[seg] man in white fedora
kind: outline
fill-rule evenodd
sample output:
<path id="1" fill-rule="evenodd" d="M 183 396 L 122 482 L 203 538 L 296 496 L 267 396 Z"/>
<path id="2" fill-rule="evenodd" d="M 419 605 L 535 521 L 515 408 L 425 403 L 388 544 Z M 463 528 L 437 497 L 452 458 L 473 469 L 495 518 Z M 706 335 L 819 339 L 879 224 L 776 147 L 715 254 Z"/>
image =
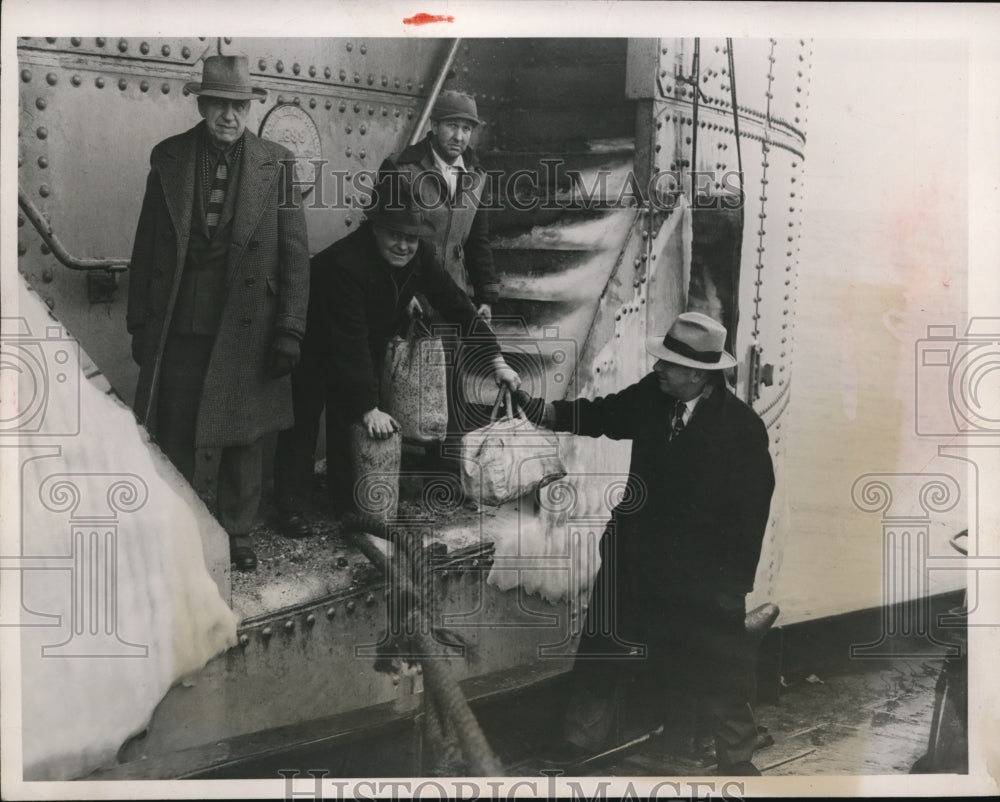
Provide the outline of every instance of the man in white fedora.
<path id="1" fill-rule="evenodd" d="M 651 374 L 617 393 L 601 398 L 544 403 L 517 393 L 529 416 L 559 431 L 633 441 L 628 487 L 601 540 L 602 566 L 596 578 L 571 683 L 572 691 L 564 723 L 565 743 L 557 756 L 565 763 L 614 745 L 606 742 L 614 719 L 617 682 L 633 668 L 650 669 L 660 690 L 649 702 L 666 709 L 667 689 L 680 687 L 700 698 L 714 736 L 719 772 L 728 775 L 758 774 L 751 761 L 757 732 L 750 704 L 753 690 L 753 667 L 744 636 L 745 594 L 752 590 L 775 482 L 766 428 L 758 415 L 727 388 L 721 372 L 737 363 L 724 349 L 727 329 L 702 313 L 686 312 L 678 316 L 664 336 L 647 338 L 646 349 L 656 360 Z M 671 709 L 661 710 L 668 721 Z"/>
<path id="2" fill-rule="evenodd" d="M 284 147 L 257 137 L 246 129 L 251 101 L 267 96 L 265 90 L 252 86 L 246 56 L 208 56 L 204 61 L 202 81 L 188 83 L 185 88 L 197 97 L 201 123 L 154 146 L 130 265 L 127 326 L 132 338 L 132 354 L 140 368 L 134 410 L 171 460 L 200 493 L 229 534 L 232 560 L 238 570 L 253 570 L 257 563 L 249 537 L 261 498 L 263 436 L 293 425 L 290 373 L 298 360 L 308 301 L 309 261 L 304 213 L 299 203 L 282 204 L 294 155 Z"/>

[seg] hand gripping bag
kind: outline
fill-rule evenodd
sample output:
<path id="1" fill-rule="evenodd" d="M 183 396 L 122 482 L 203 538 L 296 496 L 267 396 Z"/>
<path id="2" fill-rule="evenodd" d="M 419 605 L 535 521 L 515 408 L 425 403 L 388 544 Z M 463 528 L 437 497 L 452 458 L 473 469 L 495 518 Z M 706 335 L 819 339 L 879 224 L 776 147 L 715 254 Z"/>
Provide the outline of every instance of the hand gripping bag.
<path id="1" fill-rule="evenodd" d="M 415 318 L 411 322 L 405 338 L 395 337 L 388 344 L 383 366 L 380 389 L 380 407 L 399 423 L 403 439 L 425 443 L 444 440 L 448 419 L 446 365 L 444 347 L 440 337 L 433 336 L 424 323 Z"/>
<path id="2" fill-rule="evenodd" d="M 462 486 L 467 498 L 481 505 L 497 505 L 518 498 L 566 475 L 566 471 L 559 456 L 558 440 L 553 433 L 535 425 L 526 418 L 522 410 L 516 409 L 509 392 L 501 390 L 491 413 L 491 423 L 464 435 L 461 441 Z M 500 406 L 506 399 L 506 410 L 503 417 L 498 418 Z"/>

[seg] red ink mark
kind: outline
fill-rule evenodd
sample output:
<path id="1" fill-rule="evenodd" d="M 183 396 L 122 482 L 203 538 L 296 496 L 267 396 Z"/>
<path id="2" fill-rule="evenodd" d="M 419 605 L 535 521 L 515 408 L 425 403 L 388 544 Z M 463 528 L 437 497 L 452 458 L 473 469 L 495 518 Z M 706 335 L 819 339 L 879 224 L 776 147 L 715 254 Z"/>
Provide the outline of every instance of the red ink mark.
<path id="1" fill-rule="evenodd" d="M 413 16 L 403 19 L 403 23 L 409 25 L 422 25 L 440 22 L 454 22 L 454 17 L 449 15 L 434 15 L 423 13 L 419 13 Z"/>

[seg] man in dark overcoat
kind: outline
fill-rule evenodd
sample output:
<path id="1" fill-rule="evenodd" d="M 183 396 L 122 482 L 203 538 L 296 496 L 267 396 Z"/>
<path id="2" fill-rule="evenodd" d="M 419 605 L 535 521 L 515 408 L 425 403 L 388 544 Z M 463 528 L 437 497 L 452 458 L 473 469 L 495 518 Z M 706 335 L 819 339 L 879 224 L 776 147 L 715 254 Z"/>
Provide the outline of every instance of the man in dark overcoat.
<path id="1" fill-rule="evenodd" d="M 536 421 L 580 435 L 633 440 L 626 493 L 601 540 L 602 565 L 595 582 L 571 683 L 573 691 L 564 723 L 568 752 L 593 753 L 604 747 L 613 721 L 616 682 L 632 667 L 655 672 L 662 688 L 674 682 L 695 692 L 703 703 L 714 735 L 719 771 L 740 775 L 757 773 L 751 761 L 757 733 L 750 704 L 753 686 L 753 659 L 744 634 L 745 595 L 752 590 L 775 483 L 766 427 L 754 411 L 728 390 L 721 372 L 736 362 L 724 349 L 726 330 L 720 323 L 698 312 L 681 313 L 663 338 L 648 338 L 646 351 L 657 359 L 650 374 L 620 392 L 601 398 L 544 403 L 518 392 L 520 403 Z"/>
<path id="2" fill-rule="evenodd" d="M 251 85 L 246 56 L 213 56 L 205 58 L 202 83 L 190 82 L 186 88 L 196 96 L 203 121 L 189 131 L 164 140 L 154 147 L 130 265 L 127 322 L 133 356 L 140 367 L 134 411 L 182 474 L 194 485 L 230 535 L 231 557 L 239 570 L 254 570 L 257 561 L 248 538 L 261 500 L 263 436 L 293 425 L 290 373 L 298 360 L 308 301 L 309 266 L 306 228 L 301 204 L 286 201 L 293 156 L 290 151 L 245 130 L 250 101 L 266 96 L 266 91 Z"/>
<path id="3" fill-rule="evenodd" d="M 504 361 L 493 331 L 481 321 L 471 301 L 437 259 L 431 240 L 435 231 L 422 210 L 413 203 L 406 182 L 389 178 L 375 187 L 373 205 L 366 212 L 366 221 L 354 232 L 315 255 L 312 261 L 311 293 L 302 361 L 293 374 L 295 426 L 279 436 L 275 472 L 277 501 L 284 533 L 294 538 L 311 534 L 301 514 L 312 480 L 315 448 L 322 411 L 326 410 L 327 469 L 332 506 L 339 513 L 355 510 L 348 426 L 360 421 L 371 438 L 385 439 L 399 429 L 397 422 L 380 407 L 380 383 L 387 344 L 393 335 L 407 330 L 410 303 L 417 292 L 424 294 L 448 322 L 459 325 L 463 337 L 474 333 L 480 352 L 490 366 L 496 383 L 514 391 L 521 379 Z"/>

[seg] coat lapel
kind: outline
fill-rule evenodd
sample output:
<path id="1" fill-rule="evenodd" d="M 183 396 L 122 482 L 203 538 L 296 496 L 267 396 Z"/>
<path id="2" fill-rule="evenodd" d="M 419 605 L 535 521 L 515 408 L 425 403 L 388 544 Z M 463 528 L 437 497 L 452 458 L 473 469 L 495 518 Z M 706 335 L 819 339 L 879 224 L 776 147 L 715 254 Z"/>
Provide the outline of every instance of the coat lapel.
<path id="1" fill-rule="evenodd" d="M 232 281 L 241 257 L 269 199 L 271 185 L 277 179 L 279 166 L 277 162 L 261 144 L 256 136 L 247 131 L 245 135 L 244 145 L 243 162 L 233 215 L 234 220 L 229 249 L 226 279 L 227 283 Z"/>
<path id="2" fill-rule="evenodd" d="M 178 250 L 178 268 L 182 267 L 187 250 L 193 208 L 198 125 L 177 139 L 171 148 L 164 150 L 155 166 L 159 173 L 167 207 L 175 231 Z"/>

